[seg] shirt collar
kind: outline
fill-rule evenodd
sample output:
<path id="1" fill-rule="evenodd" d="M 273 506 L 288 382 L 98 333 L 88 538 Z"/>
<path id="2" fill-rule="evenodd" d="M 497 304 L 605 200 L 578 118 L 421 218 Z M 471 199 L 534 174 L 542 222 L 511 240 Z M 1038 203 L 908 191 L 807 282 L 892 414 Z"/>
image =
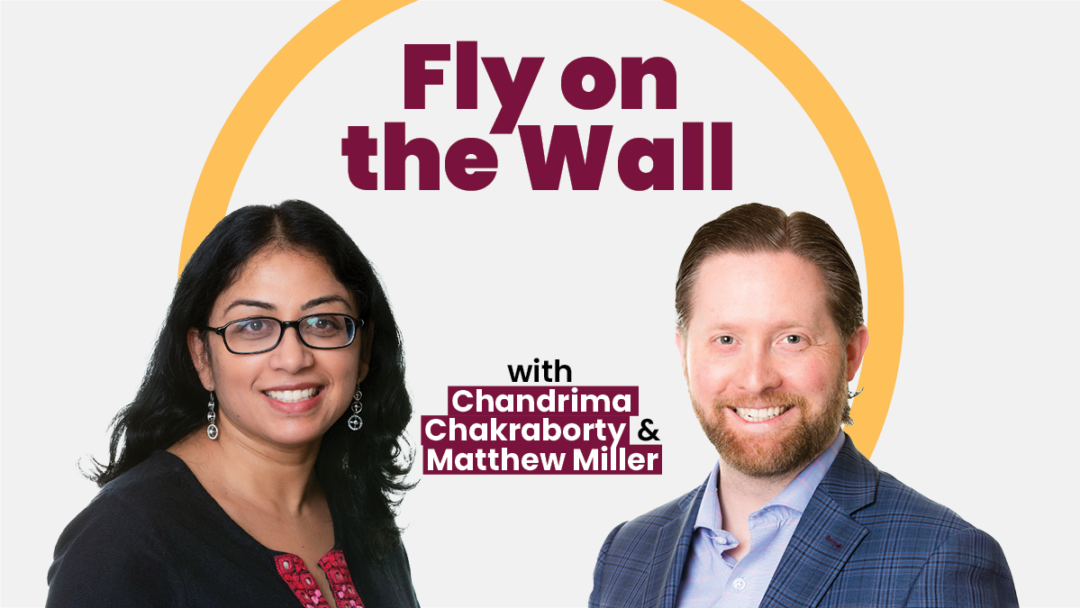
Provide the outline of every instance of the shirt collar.
<path id="1" fill-rule="evenodd" d="M 762 507 L 777 506 L 785 506 L 801 514 L 805 509 L 817 487 L 834 461 L 845 440 L 845 434 L 842 429 L 828 448 L 804 469 L 798 475 L 781 493 Z M 695 524 L 695 528 L 707 528 L 717 532 L 722 531 L 722 520 L 718 497 L 719 460 L 716 462 L 709 477 Z"/>

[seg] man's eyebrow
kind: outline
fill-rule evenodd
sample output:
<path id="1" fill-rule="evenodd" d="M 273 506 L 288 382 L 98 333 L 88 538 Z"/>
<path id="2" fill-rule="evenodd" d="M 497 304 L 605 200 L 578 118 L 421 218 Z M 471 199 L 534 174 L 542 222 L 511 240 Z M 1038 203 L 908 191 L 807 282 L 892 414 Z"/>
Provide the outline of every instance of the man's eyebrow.
<path id="1" fill-rule="evenodd" d="M 238 299 L 230 304 L 225 310 L 224 313 L 226 313 L 233 308 L 239 306 L 247 306 L 265 309 L 266 310 L 274 310 L 277 308 L 269 303 L 255 300 L 243 299 Z"/>
<path id="2" fill-rule="evenodd" d="M 347 308 L 351 306 L 349 302 L 343 297 L 336 295 L 328 295 L 308 301 L 301 306 L 301 310 L 305 311 L 320 305 L 335 302 L 339 302 L 346 305 Z"/>

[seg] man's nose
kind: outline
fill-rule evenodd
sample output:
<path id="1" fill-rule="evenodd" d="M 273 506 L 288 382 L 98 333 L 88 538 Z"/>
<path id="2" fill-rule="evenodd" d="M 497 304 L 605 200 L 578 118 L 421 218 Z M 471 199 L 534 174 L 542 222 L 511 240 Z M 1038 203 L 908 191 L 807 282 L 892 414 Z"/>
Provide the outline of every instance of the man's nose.
<path id="1" fill-rule="evenodd" d="M 271 364 L 276 368 L 289 372 L 294 373 L 311 365 L 314 359 L 311 349 L 306 346 L 300 341 L 297 327 L 286 328 L 277 347 L 272 352 Z"/>
<path id="2" fill-rule="evenodd" d="M 746 351 L 737 383 L 741 389 L 752 394 L 760 394 L 768 390 L 778 388 L 781 382 L 781 378 L 778 370 L 767 347 L 756 347 Z"/>

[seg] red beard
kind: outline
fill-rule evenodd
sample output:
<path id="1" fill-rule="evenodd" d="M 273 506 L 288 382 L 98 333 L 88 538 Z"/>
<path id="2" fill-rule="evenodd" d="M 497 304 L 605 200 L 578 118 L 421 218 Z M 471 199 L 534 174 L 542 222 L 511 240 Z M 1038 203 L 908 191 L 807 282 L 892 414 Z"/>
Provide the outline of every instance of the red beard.
<path id="1" fill-rule="evenodd" d="M 800 470 L 810 463 L 830 445 L 848 415 L 847 384 L 842 371 L 835 390 L 822 410 L 815 416 L 808 412 L 809 402 L 805 396 L 788 392 L 774 392 L 755 397 L 736 399 L 719 399 L 712 406 L 716 422 L 713 427 L 703 418 L 701 405 L 694 401 L 694 408 L 703 429 L 723 460 L 737 471 L 753 477 L 776 477 Z M 728 409 L 738 407 L 777 407 L 789 406 L 799 410 L 798 417 L 791 417 L 791 412 L 783 414 L 790 417 L 768 433 L 746 433 L 728 424 Z"/>

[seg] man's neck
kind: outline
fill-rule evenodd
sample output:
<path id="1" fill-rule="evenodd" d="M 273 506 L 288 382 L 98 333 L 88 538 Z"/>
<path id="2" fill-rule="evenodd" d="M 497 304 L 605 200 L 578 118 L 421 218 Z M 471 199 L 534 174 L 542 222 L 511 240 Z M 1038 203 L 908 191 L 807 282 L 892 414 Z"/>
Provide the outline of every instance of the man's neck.
<path id="1" fill-rule="evenodd" d="M 798 475 L 802 469 L 779 476 L 764 478 L 749 476 L 734 469 L 721 459 L 718 480 L 717 493 L 720 505 L 722 529 L 734 535 L 739 545 L 726 553 L 736 559 L 740 559 L 750 550 L 751 542 L 749 527 L 749 516 L 780 494 Z"/>
<path id="2" fill-rule="evenodd" d="M 738 560 L 751 549 L 751 538 L 749 528 L 749 517 L 779 495 L 809 466 L 818 460 L 832 446 L 831 442 L 812 460 L 796 470 L 770 477 L 757 477 L 749 475 L 735 469 L 722 459 L 720 460 L 717 487 L 722 529 L 734 535 L 739 545 L 726 553 L 730 556 Z"/>
<path id="3" fill-rule="evenodd" d="M 801 472 L 804 467 L 794 471 L 773 477 L 754 477 L 736 470 L 721 459 L 717 489 L 725 524 L 728 518 L 727 513 L 728 508 L 744 511 L 746 516 L 762 507 L 781 493 Z"/>

